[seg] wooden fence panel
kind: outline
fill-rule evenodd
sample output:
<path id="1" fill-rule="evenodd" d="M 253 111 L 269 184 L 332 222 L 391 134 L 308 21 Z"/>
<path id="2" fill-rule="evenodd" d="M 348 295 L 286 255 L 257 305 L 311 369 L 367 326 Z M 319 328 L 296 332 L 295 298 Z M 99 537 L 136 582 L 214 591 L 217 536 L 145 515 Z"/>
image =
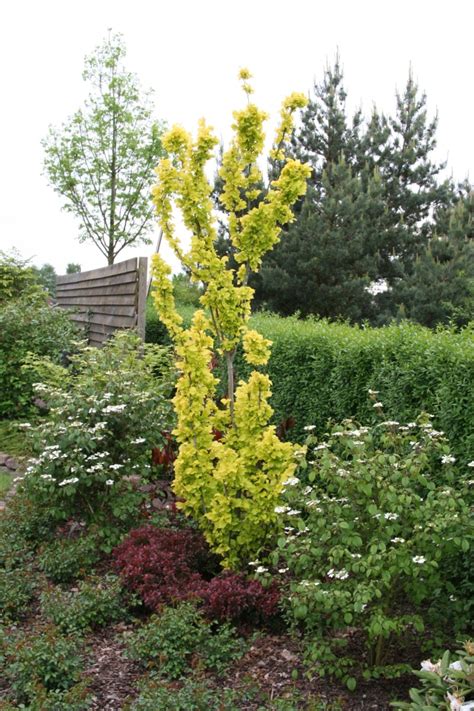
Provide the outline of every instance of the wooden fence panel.
<path id="1" fill-rule="evenodd" d="M 72 320 L 85 330 L 90 345 L 99 346 L 118 329 L 127 328 L 135 328 L 143 340 L 145 336 L 145 314 L 147 281 L 147 259 L 142 257 L 127 260 L 121 263 L 85 272 L 65 275 L 57 277 L 56 301 L 59 306 L 70 310 Z"/>

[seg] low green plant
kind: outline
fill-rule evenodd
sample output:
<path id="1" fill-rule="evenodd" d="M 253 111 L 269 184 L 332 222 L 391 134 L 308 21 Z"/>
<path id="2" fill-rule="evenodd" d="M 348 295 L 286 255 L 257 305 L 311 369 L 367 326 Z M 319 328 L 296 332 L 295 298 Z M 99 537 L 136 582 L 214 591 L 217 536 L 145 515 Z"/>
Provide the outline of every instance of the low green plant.
<path id="1" fill-rule="evenodd" d="M 243 655 L 246 648 L 245 642 L 236 636 L 233 628 L 229 625 L 225 624 L 215 629 L 207 623 L 192 604 L 184 603 L 175 608 L 165 607 L 161 614 L 152 616 L 149 622 L 127 639 L 127 653 L 129 657 L 140 661 L 148 667 L 157 670 L 160 675 L 175 679 L 183 677 L 191 668 L 211 669 L 221 674 L 231 663 Z"/>
<path id="2" fill-rule="evenodd" d="M 22 566 L 27 559 L 31 558 L 34 550 L 42 543 L 53 538 L 57 523 L 46 503 L 41 506 L 33 504 L 24 493 L 17 492 L 9 501 L 6 508 L 0 517 L 0 567 L 9 568 Z"/>
<path id="3" fill-rule="evenodd" d="M 238 694 L 234 690 L 223 688 L 215 689 L 206 680 L 185 679 L 180 688 L 176 688 L 176 684 L 166 684 L 160 679 L 152 675 L 141 682 L 139 696 L 127 707 L 127 711 L 157 711 L 157 709 L 168 709 L 172 711 L 233 711 L 237 709 Z"/>
<path id="4" fill-rule="evenodd" d="M 446 592 L 445 563 L 458 552 L 468 553 L 474 542 L 473 522 L 470 514 L 468 481 L 453 474 L 454 459 L 442 434 L 434 429 L 428 416 L 421 416 L 417 421 L 404 426 L 394 421 L 385 421 L 374 427 L 361 427 L 349 420 L 338 426 L 320 443 L 311 434 L 307 439 L 308 454 L 301 467 L 299 476 L 286 482 L 285 502 L 278 508 L 284 526 L 271 562 L 291 576 L 285 610 L 293 625 L 305 629 L 306 659 L 311 667 L 343 679 L 352 690 L 361 671 L 366 678 L 380 675 L 395 676 L 406 670 L 406 665 L 387 659 L 388 643 L 391 639 L 423 630 L 427 606 L 440 596 L 444 601 L 445 614 L 442 619 L 430 620 L 440 630 L 445 624 L 450 601 Z M 348 647 L 347 628 L 357 628 L 365 642 L 365 658 L 353 655 Z M 381 403 L 375 402 L 373 407 L 381 412 Z"/>
<path id="5" fill-rule="evenodd" d="M 77 644 L 72 638 L 61 636 L 56 629 L 52 626 L 29 632 L 15 634 L 3 642 L 3 652 L 5 659 L 5 673 L 16 701 L 28 708 L 41 709 L 56 708 L 55 704 L 45 705 L 54 698 L 59 702 L 63 702 L 67 693 L 84 693 L 84 686 L 81 682 L 82 661 Z M 39 699 L 43 700 L 44 706 L 37 705 Z"/>
<path id="6" fill-rule="evenodd" d="M 20 619 L 25 613 L 25 609 L 33 597 L 34 589 L 34 585 L 31 572 L 27 570 L 11 569 L 0 569 L 0 623 L 16 620 Z"/>
<path id="7" fill-rule="evenodd" d="M 147 481 L 151 475 L 151 448 L 165 443 L 162 431 L 171 429 L 172 413 L 168 399 L 173 383 L 173 373 L 168 350 L 158 347 L 143 347 L 139 338 L 134 333 L 120 332 L 102 348 L 85 348 L 71 358 L 69 369 L 62 369 L 60 386 L 56 374 L 43 362 L 30 362 L 30 366 L 36 373 L 50 378 L 49 383 L 36 383 L 36 390 L 49 406 L 49 418 L 36 428 L 31 428 L 31 440 L 35 456 L 27 467 L 23 486 L 30 500 L 38 507 L 47 504 L 49 515 L 59 522 L 73 517 L 97 526 L 99 535 L 106 539 L 106 547 L 110 548 L 117 539 L 117 528 L 128 529 L 136 517 L 143 495 L 132 486 L 131 477 Z"/>
<path id="8" fill-rule="evenodd" d="M 420 671 L 413 672 L 421 681 L 421 689 L 412 688 L 409 692 L 410 698 L 409 702 L 396 701 L 391 704 L 395 709 L 407 709 L 411 711 L 428 711 L 442 709 L 449 709 L 457 711 L 471 711 L 474 707 L 474 645 L 473 641 L 467 641 L 462 649 L 453 654 L 448 650 L 435 664 L 428 660 L 422 662 Z"/>
<path id="9" fill-rule="evenodd" d="M 91 535 L 82 535 L 76 538 L 56 538 L 42 546 L 37 559 L 38 565 L 48 578 L 55 583 L 68 583 L 92 573 L 94 564 L 98 562 L 100 554 L 95 537 Z"/>
<path id="10" fill-rule="evenodd" d="M 121 588 L 117 578 L 110 576 L 103 579 L 91 578 L 80 582 L 76 590 L 66 591 L 56 587 L 52 587 L 41 594 L 41 605 L 43 614 L 64 633 L 82 633 L 124 618 L 126 611 Z"/>

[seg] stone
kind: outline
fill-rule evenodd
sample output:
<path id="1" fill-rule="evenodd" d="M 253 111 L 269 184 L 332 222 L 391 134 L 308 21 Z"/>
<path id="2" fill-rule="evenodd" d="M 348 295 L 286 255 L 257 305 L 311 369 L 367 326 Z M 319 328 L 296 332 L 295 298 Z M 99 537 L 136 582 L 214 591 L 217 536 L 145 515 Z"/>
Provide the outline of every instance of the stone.
<path id="1" fill-rule="evenodd" d="M 18 468 L 18 464 L 17 460 L 13 457 L 9 456 L 5 461 L 5 466 L 12 471 L 16 471 Z"/>

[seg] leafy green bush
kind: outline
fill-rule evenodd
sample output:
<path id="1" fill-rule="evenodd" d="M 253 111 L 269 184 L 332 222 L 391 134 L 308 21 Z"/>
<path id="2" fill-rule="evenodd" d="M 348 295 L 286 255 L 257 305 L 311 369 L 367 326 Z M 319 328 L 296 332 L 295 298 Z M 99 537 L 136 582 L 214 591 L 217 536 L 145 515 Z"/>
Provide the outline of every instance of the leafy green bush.
<path id="1" fill-rule="evenodd" d="M 137 476 L 146 481 L 151 475 L 151 448 L 165 443 L 162 431 L 170 429 L 172 415 L 169 397 L 173 384 L 173 372 L 167 350 L 156 346 L 143 347 L 139 338 L 132 333 L 120 332 L 102 348 L 85 348 L 71 358 L 71 366 L 58 374 L 48 363 L 38 362 L 30 364 L 31 369 L 50 376 L 57 384 L 36 383 L 36 390 L 50 407 L 48 419 L 36 428 L 32 428 L 32 449 L 38 456 L 30 461 L 23 484 L 26 494 L 36 506 L 48 505 L 49 515 L 61 521 L 74 516 L 90 523 L 96 523 L 103 535 L 113 535 L 114 525 L 128 526 L 136 514 L 142 495 L 131 486 L 130 477 Z"/>
<path id="2" fill-rule="evenodd" d="M 0 622 L 4 622 L 18 619 L 25 613 L 25 608 L 32 598 L 34 587 L 31 577 L 31 573 L 25 570 L 7 569 L 0 569 Z"/>
<path id="3" fill-rule="evenodd" d="M 234 690 L 222 688 L 217 690 L 204 680 L 185 679 L 181 687 L 177 689 L 175 684 L 167 686 L 158 678 L 150 676 L 140 684 L 140 693 L 137 699 L 132 702 L 128 709 L 130 711 L 156 711 L 160 709 L 170 709 L 170 711 L 235 711 L 237 707 L 238 695 Z"/>
<path id="4" fill-rule="evenodd" d="M 80 683 L 81 677 L 82 660 L 78 652 L 77 644 L 73 639 L 59 635 L 52 626 L 38 630 L 35 634 L 27 633 L 19 633 L 3 641 L 3 653 L 5 657 L 5 674 L 10 683 L 16 701 L 21 704 L 26 704 L 28 708 L 38 709 L 60 709 L 66 711 L 67 696 L 77 704 L 81 695 L 84 705 L 85 687 Z M 76 709 L 88 707 L 85 705 L 69 706 Z"/>
<path id="5" fill-rule="evenodd" d="M 34 268 L 28 265 L 28 261 L 21 258 L 18 253 L 14 251 L 9 254 L 0 250 L 0 309 L 7 303 L 24 296 L 28 297 L 42 295 L 43 301 L 46 301 L 46 295 L 39 282 L 37 273 Z"/>
<path id="6" fill-rule="evenodd" d="M 21 297 L 0 307 L 0 331 L 2 335 L 0 342 L 0 418 L 12 418 L 26 415 L 33 410 L 33 376 L 31 371 L 21 369 L 28 353 L 49 357 L 55 362 L 60 362 L 63 353 L 71 350 L 73 339 L 77 337 L 77 332 L 66 310 L 49 306 L 41 295 Z"/>
<path id="7" fill-rule="evenodd" d="M 459 334 L 446 329 L 435 332 L 407 323 L 382 328 L 354 327 L 344 324 L 256 314 L 251 320 L 251 326 L 273 342 L 268 372 L 273 384 L 271 404 L 275 411 L 274 418 L 275 423 L 292 416 L 297 422 L 290 434 L 290 439 L 303 441 L 305 424 L 316 424 L 316 433 L 325 433 L 328 420 L 339 421 L 349 417 L 361 422 L 372 423 L 377 419 L 366 396 L 368 388 L 379 391 L 389 419 L 411 421 L 422 411 L 433 413 L 435 427 L 445 432 L 459 461 L 465 463 L 474 459 L 474 341 L 472 329 L 467 328 Z M 249 368 L 239 352 L 236 361 L 238 379 L 248 374 Z"/>
<path id="8" fill-rule="evenodd" d="M 56 521 L 45 501 L 41 507 L 32 503 L 23 493 L 18 492 L 9 501 L 7 507 L 0 517 L 0 567 L 10 568 L 21 567 L 27 558 L 31 558 L 32 552 L 43 542 L 52 538 L 56 527 Z"/>
<path id="9" fill-rule="evenodd" d="M 42 612 L 64 633 L 78 633 L 103 626 L 109 623 L 123 618 L 126 613 L 120 585 L 118 579 L 110 576 L 104 579 L 96 579 L 92 578 L 80 582 L 77 589 L 72 591 L 64 591 L 59 588 L 51 588 L 41 595 L 41 602 Z"/>
<path id="10" fill-rule="evenodd" d="M 407 709 L 411 711 L 425 711 L 433 709 L 452 709 L 460 711 L 471 711 L 474 707 L 474 643 L 468 640 L 465 644 L 463 649 L 459 650 L 453 656 L 448 650 L 435 664 L 428 660 L 422 662 L 420 671 L 413 671 L 421 680 L 421 689 L 412 688 L 409 693 L 411 702 L 392 702 L 392 707 L 399 709 Z"/>
<path id="11" fill-rule="evenodd" d="M 439 597 L 442 602 L 443 618 L 430 621 L 441 629 L 449 615 L 450 600 L 446 590 L 446 562 L 459 551 L 465 554 L 474 546 L 474 529 L 469 507 L 469 480 L 454 475 L 454 459 L 442 434 L 435 430 L 426 415 L 416 421 L 404 426 L 395 421 L 385 421 L 371 428 L 358 426 L 348 419 L 319 444 L 313 434 L 307 438 L 309 462 L 304 462 L 300 478 L 295 477 L 287 482 L 286 503 L 278 509 L 286 527 L 273 556 L 273 563 L 287 569 L 292 577 L 286 606 L 290 621 L 304 627 L 307 637 L 307 659 L 310 664 L 345 680 L 351 689 L 356 685 L 354 675 L 363 670 L 363 676 L 396 675 L 405 670 L 401 663 L 388 664 L 387 653 L 389 639 L 424 629 L 425 607 Z M 365 641 L 366 656 L 363 660 L 346 651 L 348 636 L 344 633 L 347 627 L 357 627 Z M 374 409 L 381 413 L 381 402 L 374 402 Z"/>
<path id="12" fill-rule="evenodd" d="M 230 663 L 242 656 L 246 647 L 244 641 L 236 637 L 233 628 L 226 624 L 221 626 L 215 632 L 190 603 L 183 603 L 175 608 L 164 608 L 161 614 L 152 616 L 149 622 L 129 637 L 127 644 L 127 653 L 130 658 L 138 660 L 149 667 L 157 669 L 161 675 L 176 679 L 184 676 L 191 667 L 191 659 L 194 667 L 199 666 L 222 673 Z"/>
<path id="13" fill-rule="evenodd" d="M 93 565 L 100 559 L 100 552 L 97 547 L 97 540 L 92 536 L 83 535 L 77 538 L 56 538 L 42 546 L 38 556 L 38 564 L 42 571 L 55 583 L 69 583 L 80 577 L 91 574 Z"/>

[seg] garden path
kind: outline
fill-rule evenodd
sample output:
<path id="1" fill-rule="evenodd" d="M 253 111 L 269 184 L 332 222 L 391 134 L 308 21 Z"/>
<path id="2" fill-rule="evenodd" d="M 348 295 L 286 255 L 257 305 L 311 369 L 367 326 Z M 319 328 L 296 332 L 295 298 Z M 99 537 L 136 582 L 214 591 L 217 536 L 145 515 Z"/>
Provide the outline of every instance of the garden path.
<path id="1" fill-rule="evenodd" d="M 20 474 L 22 470 L 22 463 L 16 457 L 4 452 L 0 452 L 0 474 L 5 474 L 13 477 Z M 12 485 L 7 492 L 0 496 L 0 512 L 4 510 L 10 497 L 14 495 L 16 488 L 15 482 L 12 480 Z"/>

